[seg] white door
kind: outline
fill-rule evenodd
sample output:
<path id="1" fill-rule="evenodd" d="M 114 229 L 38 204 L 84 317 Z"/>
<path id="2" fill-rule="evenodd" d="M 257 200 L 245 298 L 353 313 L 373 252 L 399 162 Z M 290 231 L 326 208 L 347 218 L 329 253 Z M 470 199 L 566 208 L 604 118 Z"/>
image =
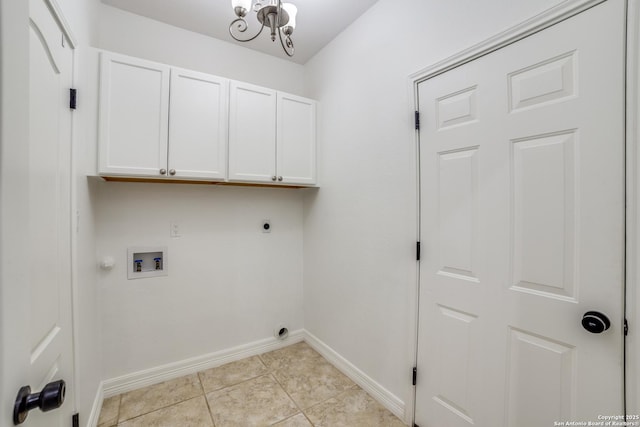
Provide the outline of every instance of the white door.
<path id="1" fill-rule="evenodd" d="M 483 427 L 544 427 L 567 421 L 598 421 L 598 415 L 615 415 L 623 412 L 624 113 L 624 1 L 609 1 L 506 47 L 419 84 L 421 172 L 421 229 L 422 253 L 420 285 L 418 363 L 415 422 L 420 427 L 478 426 Z M 604 333 L 590 333 L 580 324 L 585 313 L 591 311 L 603 312 L 612 324 Z"/>
<path id="2" fill-rule="evenodd" d="M 226 157 L 228 120 L 228 81 L 222 78 L 192 71 L 171 68 L 171 77 L 169 119 L 169 140 L 168 173 L 169 177 L 225 180 L 227 159 Z"/>
<path id="3" fill-rule="evenodd" d="M 168 114 L 170 70 L 168 66 L 131 57 L 103 52 L 100 57 L 99 144 L 99 173 L 113 175 L 162 177 L 167 175 Z"/>
<path id="4" fill-rule="evenodd" d="M 316 183 L 316 101 L 284 93 L 278 93 L 277 100 L 277 173 L 279 182 L 290 184 L 312 185 Z"/>
<path id="5" fill-rule="evenodd" d="M 10 342 L 2 342 L 2 358 L 13 360 L 12 375 L 19 372 L 21 385 L 30 386 L 32 393 L 40 392 L 48 383 L 61 380 L 66 381 L 65 400 L 60 408 L 46 413 L 34 408 L 29 412 L 25 424 L 32 427 L 70 426 L 73 409 L 73 364 L 71 319 L 70 208 L 71 113 L 69 107 L 69 91 L 72 81 L 72 51 L 60 28 L 43 0 L 29 0 L 29 41 L 29 116 L 28 165 L 23 177 L 16 176 L 11 178 L 27 180 L 26 193 L 21 205 L 14 208 L 21 210 L 26 226 L 22 231 L 23 242 L 14 242 L 16 248 L 25 247 L 25 260 L 16 261 L 18 266 L 23 265 L 26 289 L 21 300 L 2 300 L 1 310 L 10 311 L 9 305 L 23 307 L 22 317 L 14 319 L 13 327 L 16 333 Z M 2 403 L 9 408 L 9 401 Z M 11 282 L 2 286 L 13 286 Z"/>
<path id="6" fill-rule="evenodd" d="M 229 181 L 259 182 L 272 182 L 277 180 L 276 169 L 276 91 L 240 82 L 232 81 L 230 87 L 229 150 Z"/>

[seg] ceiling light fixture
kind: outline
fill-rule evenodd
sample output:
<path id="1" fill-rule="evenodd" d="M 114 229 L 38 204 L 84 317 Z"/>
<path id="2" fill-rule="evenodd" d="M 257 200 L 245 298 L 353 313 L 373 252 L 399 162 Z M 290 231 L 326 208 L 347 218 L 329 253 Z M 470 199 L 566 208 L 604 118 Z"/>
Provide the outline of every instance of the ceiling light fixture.
<path id="1" fill-rule="evenodd" d="M 270 27 L 272 41 L 276 40 L 276 33 L 286 54 L 291 57 L 294 53 L 294 46 L 290 36 L 295 28 L 297 10 L 296 6 L 290 3 L 282 3 L 281 0 L 257 0 L 252 6 L 253 0 L 232 0 L 232 6 L 235 13 L 238 18 L 231 22 L 229 29 L 230 35 L 236 40 L 242 42 L 248 42 L 253 40 L 258 37 L 266 26 Z M 248 26 L 245 17 L 249 11 L 255 12 L 260 23 L 261 27 L 257 34 L 247 39 L 239 37 L 247 30 Z"/>

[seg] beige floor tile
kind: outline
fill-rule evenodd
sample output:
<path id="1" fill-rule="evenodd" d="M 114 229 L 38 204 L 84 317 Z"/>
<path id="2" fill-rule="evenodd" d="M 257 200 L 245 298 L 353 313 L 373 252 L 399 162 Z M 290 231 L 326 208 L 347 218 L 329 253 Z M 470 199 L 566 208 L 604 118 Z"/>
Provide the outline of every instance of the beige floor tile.
<path id="1" fill-rule="evenodd" d="M 271 375 L 265 375 L 210 393 L 206 395 L 214 422 L 216 427 L 229 427 L 268 426 L 285 419 L 295 414 L 299 411 L 295 405 L 274 379 Z"/>
<path id="2" fill-rule="evenodd" d="M 119 395 L 117 396 L 111 397 L 104 400 L 103 403 L 98 421 L 98 427 L 112 427 L 117 425 L 121 396 Z"/>
<path id="3" fill-rule="evenodd" d="M 121 422 L 192 398 L 204 394 L 199 380 L 197 374 L 192 374 L 186 376 L 122 394 L 120 408 L 119 421 Z"/>
<path id="4" fill-rule="evenodd" d="M 207 393 L 257 377 L 268 373 L 268 369 L 263 363 L 258 356 L 254 356 L 204 371 L 198 373 L 200 379 L 205 392 Z"/>
<path id="5" fill-rule="evenodd" d="M 402 427 L 406 425 L 386 409 L 360 388 L 353 388 L 335 397 L 306 410 L 305 413 L 315 427 L 334 427 L 338 426 L 361 427 L 369 427 L 373 426 L 386 427 Z"/>
<path id="6" fill-rule="evenodd" d="M 261 426 L 286 427 L 400 427 L 405 425 L 305 343 L 298 343 L 285 348 L 225 365 L 212 369 L 123 394 L 104 401 L 98 427 L 214 427 L 257 427 Z"/>
<path id="7" fill-rule="evenodd" d="M 304 414 L 300 413 L 299 414 L 277 423 L 272 425 L 274 427 L 313 427 Z"/>
<path id="8" fill-rule="evenodd" d="M 260 357 L 267 367 L 272 370 L 276 370 L 286 368 L 295 368 L 315 363 L 319 359 L 324 360 L 321 355 L 314 350 L 305 342 L 300 342 L 281 349 L 259 355 Z"/>
<path id="9" fill-rule="evenodd" d="M 277 380 L 300 408 L 304 409 L 330 398 L 336 396 L 355 385 L 352 381 L 324 359 L 320 358 L 301 367 L 283 368 L 273 373 Z"/>
<path id="10" fill-rule="evenodd" d="M 147 414 L 123 422 L 118 425 L 120 427 L 214 427 L 204 395 L 167 407 L 163 408 Z"/>

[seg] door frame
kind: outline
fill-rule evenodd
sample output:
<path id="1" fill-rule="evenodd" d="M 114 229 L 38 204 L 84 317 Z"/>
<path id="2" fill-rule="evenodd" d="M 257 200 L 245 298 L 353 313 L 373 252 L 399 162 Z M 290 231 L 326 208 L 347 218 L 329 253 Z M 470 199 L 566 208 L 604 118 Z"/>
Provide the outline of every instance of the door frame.
<path id="1" fill-rule="evenodd" d="M 632 1 L 624 0 L 626 5 L 627 26 L 626 43 L 625 120 L 626 139 L 625 144 L 626 167 L 625 176 L 626 183 L 625 196 L 626 200 L 625 225 L 625 290 L 625 316 L 629 323 L 629 332 L 625 340 L 625 357 L 626 363 L 624 370 L 627 414 L 640 415 L 640 336 L 635 325 L 640 321 L 640 229 L 640 174 L 638 168 L 640 164 L 640 151 L 637 147 L 640 137 L 640 5 Z M 498 50 L 578 14 L 607 0 L 569 0 L 551 8 L 525 21 L 475 45 L 414 73 L 409 76 L 409 92 L 412 97 L 409 115 L 419 110 L 418 85 L 422 82 Z M 414 286 L 409 295 L 411 303 L 410 330 L 412 338 L 410 350 L 413 366 L 417 367 L 417 359 L 419 326 L 420 262 L 416 263 L 417 274 Z M 421 205 L 420 170 L 420 131 L 416 129 L 413 135 L 413 141 L 415 145 L 416 167 L 417 218 L 416 241 L 420 240 L 421 233 L 420 214 Z M 415 423 L 416 388 L 412 385 L 410 402 L 406 405 L 406 419 L 411 421 L 411 426 Z"/>
<path id="2" fill-rule="evenodd" d="M 79 314 L 78 295 L 78 260 L 77 241 L 78 217 L 75 213 L 78 211 L 76 178 L 78 167 L 77 163 L 78 155 L 77 136 L 80 124 L 73 113 L 71 117 L 70 166 L 70 207 L 69 211 L 71 215 L 70 222 L 70 281 L 71 294 L 69 295 L 71 312 L 71 326 L 72 346 L 70 355 L 72 359 L 72 376 L 70 385 L 73 389 L 72 398 L 73 413 L 77 413 L 80 386 L 79 363 L 79 349 L 78 340 L 79 336 L 78 319 Z M 70 47 L 72 57 L 71 86 L 76 88 L 78 79 L 78 60 L 77 55 L 78 41 L 57 0 L 43 0 L 49 8 L 52 15 L 56 20 Z"/>
<path id="3" fill-rule="evenodd" d="M 626 317 L 629 323 L 629 332 L 626 338 L 625 375 L 627 414 L 640 414 L 640 334 L 637 327 L 640 317 L 640 180 L 639 172 L 640 158 L 640 150 L 637 146 L 640 141 L 640 55 L 640 5 L 634 1 L 627 1 L 627 45 L 626 54 L 627 65 L 626 88 L 626 192 L 627 209 L 626 214 L 626 270 L 625 274 L 626 286 Z"/>

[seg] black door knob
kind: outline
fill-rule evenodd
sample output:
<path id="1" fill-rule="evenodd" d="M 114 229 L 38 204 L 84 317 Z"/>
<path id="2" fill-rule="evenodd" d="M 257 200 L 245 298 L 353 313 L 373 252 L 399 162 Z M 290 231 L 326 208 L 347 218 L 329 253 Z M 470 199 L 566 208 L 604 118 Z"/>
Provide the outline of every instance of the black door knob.
<path id="1" fill-rule="evenodd" d="M 601 333 L 609 329 L 610 325 L 610 322 L 607 316 L 602 313 L 595 311 L 588 311 L 583 315 L 582 322 L 582 326 L 588 331 L 592 333 L 597 334 Z"/>
<path id="2" fill-rule="evenodd" d="M 24 422 L 27 417 L 29 411 L 35 408 L 39 408 L 44 412 L 59 408 L 63 404 L 66 390 L 66 386 L 64 380 L 58 380 L 47 384 L 40 393 L 31 393 L 31 386 L 24 386 L 19 391 L 14 406 L 13 421 L 15 426 Z"/>

